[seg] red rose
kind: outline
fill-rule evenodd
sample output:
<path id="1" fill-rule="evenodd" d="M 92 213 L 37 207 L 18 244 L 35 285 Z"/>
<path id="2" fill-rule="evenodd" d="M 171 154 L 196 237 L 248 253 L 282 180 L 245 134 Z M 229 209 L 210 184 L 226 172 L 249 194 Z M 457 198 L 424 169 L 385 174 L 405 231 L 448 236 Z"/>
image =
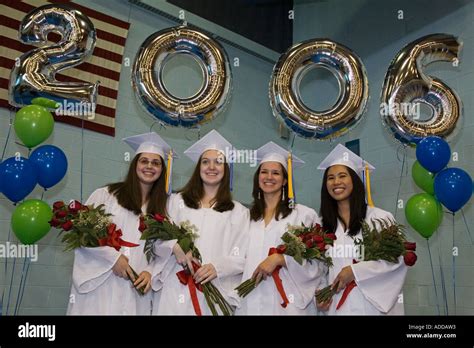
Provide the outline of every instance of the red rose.
<path id="1" fill-rule="evenodd" d="M 73 226 L 73 225 L 72 221 L 69 220 L 67 221 L 63 224 L 62 224 L 61 228 L 65 231 L 69 231 Z"/>
<path id="2" fill-rule="evenodd" d="M 311 248 L 313 247 L 313 243 L 312 239 L 308 239 L 305 243 L 307 248 Z"/>
<path id="3" fill-rule="evenodd" d="M 54 218 L 50 221 L 49 222 L 50 226 L 55 227 L 59 226 L 61 223 L 58 219 Z"/>
<path id="4" fill-rule="evenodd" d="M 154 219 L 159 222 L 163 222 L 165 219 L 166 218 L 162 215 L 157 213 L 154 215 Z"/>
<path id="5" fill-rule="evenodd" d="M 140 218 L 139 229 L 139 231 L 143 233 L 147 228 L 147 224 L 146 226 L 144 218 L 142 215 Z"/>
<path id="6" fill-rule="evenodd" d="M 322 242 L 323 243 L 318 243 L 317 246 L 320 251 L 323 252 L 326 250 L 326 244 Z"/>
<path id="7" fill-rule="evenodd" d="M 64 210 L 59 210 L 61 211 L 57 211 L 55 216 L 56 216 L 57 219 L 61 219 L 67 216 L 67 212 Z"/>
<path id="8" fill-rule="evenodd" d="M 411 251 L 409 251 L 405 253 L 404 257 L 404 261 L 407 266 L 412 266 L 416 263 L 417 259 L 417 255 L 413 252 Z"/>
<path id="9" fill-rule="evenodd" d="M 65 206 L 65 203 L 62 201 L 58 201 L 53 204 L 53 212 L 55 212 L 59 210 Z"/>
<path id="10" fill-rule="evenodd" d="M 320 243 L 324 241 L 323 237 L 319 235 L 314 235 L 312 238 L 313 241 L 317 243 Z"/>
<path id="11" fill-rule="evenodd" d="M 79 201 L 75 200 L 69 204 L 69 211 L 74 214 L 75 213 L 76 213 L 83 208 L 83 206 Z"/>
<path id="12" fill-rule="evenodd" d="M 283 245 L 279 245 L 277 248 L 277 253 L 280 254 L 284 254 L 286 250 L 286 245 L 282 244 Z"/>
<path id="13" fill-rule="evenodd" d="M 317 223 L 314 228 L 318 230 L 322 229 L 321 228 L 321 225 Z"/>
<path id="14" fill-rule="evenodd" d="M 333 233 L 330 233 L 326 234 L 326 237 L 330 239 L 335 240 L 337 239 L 335 234 Z"/>
<path id="15" fill-rule="evenodd" d="M 407 250 L 416 251 L 416 242 L 404 242 L 405 249 Z"/>

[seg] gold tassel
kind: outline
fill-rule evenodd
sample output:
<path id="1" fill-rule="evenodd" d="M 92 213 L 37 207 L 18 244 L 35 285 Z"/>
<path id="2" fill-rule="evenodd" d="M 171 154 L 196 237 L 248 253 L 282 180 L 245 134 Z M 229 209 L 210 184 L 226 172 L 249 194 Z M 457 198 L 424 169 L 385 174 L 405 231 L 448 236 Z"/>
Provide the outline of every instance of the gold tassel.
<path id="1" fill-rule="evenodd" d="M 368 165 L 369 164 L 365 164 L 365 170 L 366 184 L 367 198 L 367 202 L 370 207 L 374 207 L 374 204 L 372 200 L 370 185 L 370 171 Z"/>
<path id="2" fill-rule="evenodd" d="M 290 202 L 294 202 L 293 182 L 292 165 L 292 156 L 291 152 L 289 152 L 288 157 L 287 168 L 288 166 L 288 197 Z"/>

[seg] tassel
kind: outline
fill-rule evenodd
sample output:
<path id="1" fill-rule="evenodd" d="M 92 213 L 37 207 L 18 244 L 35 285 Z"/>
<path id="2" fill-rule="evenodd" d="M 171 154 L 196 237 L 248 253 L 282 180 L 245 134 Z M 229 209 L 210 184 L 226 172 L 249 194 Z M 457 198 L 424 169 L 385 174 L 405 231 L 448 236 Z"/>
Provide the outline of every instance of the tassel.
<path id="1" fill-rule="evenodd" d="M 366 162 L 365 167 L 366 190 L 367 196 L 367 203 L 370 207 L 374 207 L 374 204 L 372 200 L 370 182 L 370 171 L 367 163 Z"/>
<path id="2" fill-rule="evenodd" d="M 172 189 L 172 163 L 173 155 L 171 150 L 170 150 L 167 157 L 167 168 L 165 184 L 166 188 L 166 191 L 168 195 L 171 195 Z"/>
<path id="3" fill-rule="evenodd" d="M 289 203 L 292 204 L 295 202 L 294 195 L 293 186 L 293 182 L 292 163 L 292 156 L 291 152 L 289 152 L 288 157 L 288 166 L 287 164 L 288 170 L 288 193 Z"/>

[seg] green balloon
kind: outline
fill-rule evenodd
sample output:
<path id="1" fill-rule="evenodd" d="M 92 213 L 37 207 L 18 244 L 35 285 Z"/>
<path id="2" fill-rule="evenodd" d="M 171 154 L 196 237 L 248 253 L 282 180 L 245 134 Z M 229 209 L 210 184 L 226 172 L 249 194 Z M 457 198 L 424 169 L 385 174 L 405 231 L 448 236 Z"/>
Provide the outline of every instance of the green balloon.
<path id="1" fill-rule="evenodd" d="M 31 102 L 32 104 L 42 106 L 49 109 L 53 109 L 54 110 L 58 108 L 61 104 L 53 100 L 47 98 L 41 97 L 37 97 L 31 100 Z"/>
<path id="2" fill-rule="evenodd" d="M 443 218 L 443 214 L 442 205 L 438 202 L 434 196 L 426 193 L 421 193 L 413 196 L 407 202 L 405 209 L 405 215 L 408 222 L 412 227 L 416 231 L 425 238 L 430 238 L 437 229 L 441 223 Z"/>
<path id="3" fill-rule="evenodd" d="M 24 145 L 30 149 L 38 145 L 47 139 L 52 133 L 54 126 L 54 119 L 50 112 L 45 107 L 37 105 L 29 105 L 20 109 L 16 114 L 14 124 L 14 128 L 17 135 Z"/>
<path id="4" fill-rule="evenodd" d="M 35 243 L 46 235 L 50 231 L 51 227 L 49 223 L 53 215 L 51 207 L 43 201 L 35 199 L 27 200 L 17 206 L 12 216 L 11 224 L 13 232 L 22 243 L 27 245 Z"/>
<path id="5" fill-rule="evenodd" d="M 414 161 L 412 168 L 412 176 L 416 185 L 424 191 L 434 196 L 434 176 L 436 175 L 423 168 L 418 161 Z"/>

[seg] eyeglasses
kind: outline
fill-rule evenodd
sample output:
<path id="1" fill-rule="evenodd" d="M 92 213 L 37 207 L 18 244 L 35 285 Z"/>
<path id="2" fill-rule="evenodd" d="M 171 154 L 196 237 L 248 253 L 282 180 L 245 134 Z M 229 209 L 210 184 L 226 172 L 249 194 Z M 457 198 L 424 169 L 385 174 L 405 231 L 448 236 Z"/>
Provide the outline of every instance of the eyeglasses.
<path id="1" fill-rule="evenodd" d="M 151 164 L 152 167 L 156 167 L 157 168 L 162 166 L 162 164 L 161 160 L 155 159 L 157 160 L 150 160 L 147 158 L 140 158 L 138 161 L 139 164 L 143 166 L 148 166 Z"/>

